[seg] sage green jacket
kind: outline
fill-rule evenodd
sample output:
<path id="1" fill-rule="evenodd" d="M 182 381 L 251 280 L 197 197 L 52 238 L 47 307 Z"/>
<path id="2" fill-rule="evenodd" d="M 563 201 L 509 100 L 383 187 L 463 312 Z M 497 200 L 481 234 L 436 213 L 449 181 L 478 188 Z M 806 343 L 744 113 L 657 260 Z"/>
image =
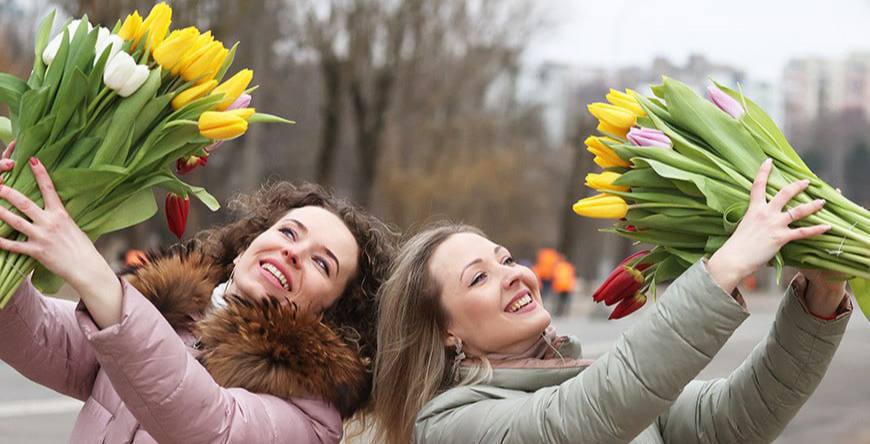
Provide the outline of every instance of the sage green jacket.
<path id="1" fill-rule="evenodd" d="M 848 306 L 831 322 L 810 315 L 802 302 L 805 280 L 800 276 L 791 283 L 768 336 L 728 378 L 706 381 L 693 381 L 748 315 L 744 307 L 714 283 L 700 260 L 682 275 L 660 296 L 653 313 L 624 333 L 606 354 L 594 361 L 582 361 L 579 342 L 571 337 L 558 348 L 562 358 L 547 360 L 519 360 L 513 365 L 496 365 L 490 383 L 456 387 L 443 392 L 424 406 L 415 423 L 414 438 L 417 444 L 480 443 L 744 443 L 769 442 L 777 437 L 819 384 L 844 333 L 851 310 Z"/>

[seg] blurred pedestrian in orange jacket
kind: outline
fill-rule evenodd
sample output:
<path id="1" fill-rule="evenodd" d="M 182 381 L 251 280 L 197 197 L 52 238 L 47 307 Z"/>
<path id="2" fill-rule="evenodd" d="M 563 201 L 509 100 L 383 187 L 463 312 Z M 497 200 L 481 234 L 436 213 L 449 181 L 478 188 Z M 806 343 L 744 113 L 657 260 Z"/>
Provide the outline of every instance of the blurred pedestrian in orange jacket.
<path id="1" fill-rule="evenodd" d="M 571 295 L 575 291 L 576 283 L 576 278 L 575 269 L 572 263 L 562 256 L 554 266 L 553 281 L 553 291 L 558 297 L 558 304 L 555 313 L 556 316 L 562 316 L 567 314 Z"/>
<path id="2" fill-rule="evenodd" d="M 536 274 L 541 282 L 542 299 L 547 299 L 552 293 L 553 278 L 556 264 L 559 261 L 560 255 L 554 248 L 542 248 L 538 250 L 537 261 L 533 268 L 533 270 Z"/>

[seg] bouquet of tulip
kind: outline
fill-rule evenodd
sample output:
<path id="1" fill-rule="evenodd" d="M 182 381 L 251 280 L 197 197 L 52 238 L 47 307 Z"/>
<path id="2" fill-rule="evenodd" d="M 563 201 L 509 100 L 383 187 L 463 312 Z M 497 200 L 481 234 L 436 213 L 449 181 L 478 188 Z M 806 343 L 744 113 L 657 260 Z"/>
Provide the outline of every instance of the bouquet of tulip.
<path id="1" fill-rule="evenodd" d="M 775 164 L 767 184 L 767 194 L 770 199 L 786 184 L 800 180 L 809 180 L 809 187 L 790 202 L 791 206 L 824 198 L 827 204 L 821 211 L 792 223 L 793 227 L 826 224 L 832 228 L 825 234 L 787 244 L 772 261 L 779 279 L 783 265 L 835 271 L 845 274 L 865 314 L 870 314 L 870 211 L 851 201 L 816 176 L 800 158 L 777 127 L 765 112 L 741 93 L 719 85 L 708 87 L 709 102 L 682 83 L 665 77 L 663 84 L 651 87 L 654 97 L 647 97 L 630 90 L 623 92 L 612 90 L 606 97 L 609 103 L 593 103 L 587 108 L 599 121 L 598 130 L 603 136 L 589 136 L 586 145 L 603 172 L 587 175 L 585 185 L 601 193 L 574 203 L 573 210 L 581 216 L 619 219 L 615 225 L 605 230 L 655 247 L 627 258 L 594 294 L 594 300 L 620 304 L 612 317 L 622 317 L 646 303 L 647 293 L 655 295 L 656 284 L 675 278 L 701 257 L 717 250 L 734 230 L 748 208 L 750 190 L 754 177 L 765 158 L 771 158 Z"/>
<path id="2" fill-rule="evenodd" d="M 41 204 L 41 195 L 26 161 L 34 155 L 45 165 L 71 217 L 92 238 L 145 221 L 157 212 L 153 189 L 159 187 L 168 191 L 166 208 L 171 228 L 180 238 L 192 194 L 214 211 L 219 203 L 203 189 L 183 182 L 175 175 L 204 164 L 217 142 L 241 136 L 252 122 L 292 122 L 248 108 L 252 71 L 245 68 L 220 84 L 231 64 L 238 44 L 228 49 L 208 32 L 203 33 L 192 27 L 169 32 L 172 10 L 164 2 L 155 6 L 144 20 L 136 11 L 112 29 L 91 26 L 86 17 L 68 22 L 54 38 L 50 39 L 55 13 L 51 13 L 38 27 L 32 73 L 26 81 L 0 72 L 0 102 L 9 106 L 10 118 L 0 117 L 0 139 L 5 143 L 16 140 L 12 157 L 17 166 L 5 175 L 2 182 Z M 35 268 L 33 259 L 4 251 L 0 253 L 0 308 L 4 305 L 27 273 Z M 49 292 L 60 286 L 59 278 L 39 267 L 31 278 L 37 286 Z M 0 236 L 18 239 L 23 235 L 0 223 Z"/>

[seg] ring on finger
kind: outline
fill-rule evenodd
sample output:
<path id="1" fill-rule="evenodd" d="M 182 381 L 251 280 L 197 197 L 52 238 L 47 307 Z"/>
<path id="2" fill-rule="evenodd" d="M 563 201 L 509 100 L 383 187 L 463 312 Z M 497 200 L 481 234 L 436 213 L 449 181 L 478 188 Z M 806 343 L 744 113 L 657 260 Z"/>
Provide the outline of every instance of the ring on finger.
<path id="1" fill-rule="evenodd" d="M 786 212 L 789 216 L 792 223 L 793 222 L 795 221 L 795 218 L 791 211 L 793 210 L 790 208 L 789 207 L 786 211 Z"/>

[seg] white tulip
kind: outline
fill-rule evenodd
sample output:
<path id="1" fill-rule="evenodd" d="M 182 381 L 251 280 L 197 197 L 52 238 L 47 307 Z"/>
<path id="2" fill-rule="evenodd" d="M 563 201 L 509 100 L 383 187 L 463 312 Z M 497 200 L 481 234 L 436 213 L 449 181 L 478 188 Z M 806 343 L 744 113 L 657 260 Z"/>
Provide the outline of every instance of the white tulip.
<path id="1" fill-rule="evenodd" d="M 70 40 L 71 40 L 75 33 L 81 21 L 80 19 L 76 19 L 71 21 L 67 27 L 68 32 Z M 89 22 L 86 22 L 87 26 L 87 32 L 92 31 L 93 27 Z"/>
<path id="2" fill-rule="evenodd" d="M 123 48 L 123 40 L 118 35 L 112 34 L 106 27 L 99 27 L 98 36 L 96 44 L 96 55 L 94 61 L 95 65 L 107 47 L 111 47 L 107 61 L 110 60 Z"/>
<path id="3" fill-rule="evenodd" d="M 105 68 L 103 78 L 105 84 L 111 89 L 117 92 L 120 97 L 127 97 L 136 91 L 145 81 L 149 75 L 149 71 L 146 65 L 137 65 L 135 61 L 130 55 L 125 52 L 119 52 L 109 60 Z"/>
<path id="4" fill-rule="evenodd" d="M 63 31 L 54 37 L 45 48 L 42 54 L 43 61 L 47 66 L 54 60 L 61 45 L 61 40 L 63 36 Z M 79 18 L 75 20 L 71 21 L 67 27 L 69 41 L 71 41 L 81 21 Z M 93 28 L 89 22 L 86 22 L 88 32 L 90 32 Z"/>
<path id="5" fill-rule="evenodd" d="M 127 80 L 123 86 L 118 92 L 119 96 L 123 97 L 127 97 L 132 94 L 140 88 L 148 78 L 150 71 L 146 65 L 136 65 L 132 75 Z"/>
<path id="6" fill-rule="evenodd" d="M 45 48 L 42 54 L 42 59 L 45 64 L 48 65 L 54 60 L 61 44 L 63 36 L 63 34 L 59 34 L 53 38 Z"/>

